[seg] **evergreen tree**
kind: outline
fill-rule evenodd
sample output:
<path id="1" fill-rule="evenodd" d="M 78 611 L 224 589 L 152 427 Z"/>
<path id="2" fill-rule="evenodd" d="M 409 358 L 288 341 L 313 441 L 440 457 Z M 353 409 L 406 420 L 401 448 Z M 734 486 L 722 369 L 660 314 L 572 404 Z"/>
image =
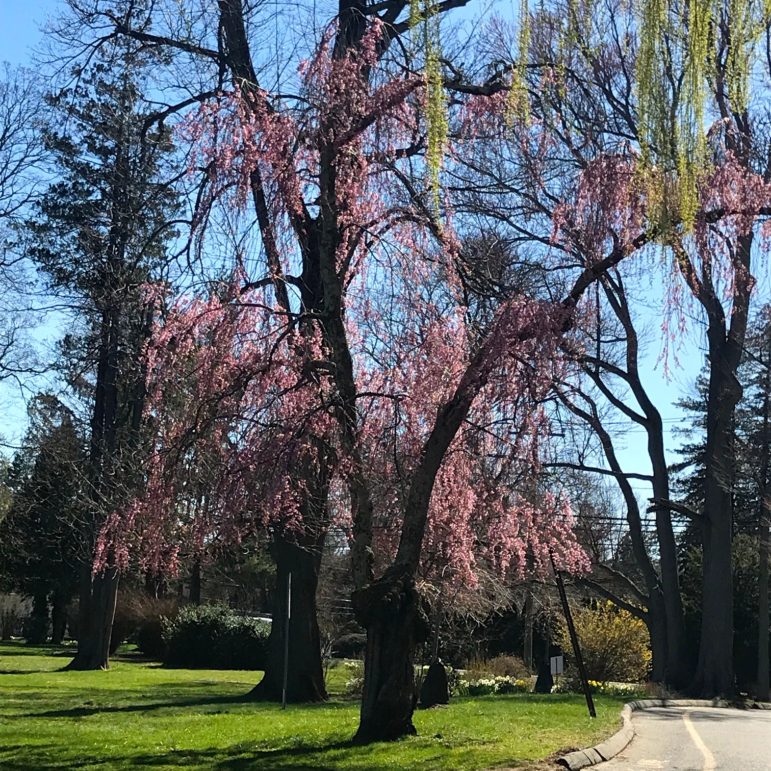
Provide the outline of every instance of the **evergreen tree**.
<path id="1" fill-rule="evenodd" d="M 30 223 L 31 255 L 47 278 L 51 290 L 76 300 L 78 328 L 63 341 L 69 382 L 86 401 L 91 424 L 81 527 L 79 648 L 72 668 L 107 668 L 110 636 L 117 594 L 118 574 L 114 568 L 93 577 L 91 568 L 100 527 L 138 481 L 134 478 L 141 441 L 144 383 L 141 353 L 152 324 L 152 307 L 145 286 L 161 278 L 168 263 L 167 244 L 174 235 L 171 224 L 177 200 L 173 184 L 163 182 L 172 149 L 169 130 L 154 123 L 152 109 L 145 97 L 147 73 L 154 60 L 137 44 L 123 38 L 100 47 L 95 59 L 73 73 L 75 85 L 49 98 L 55 119 L 46 136 L 59 176 L 39 202 L 35 219 Z"/>
<path id="2" fill-rule="evenodd" d="M 52 622 L 52 642 L 62 642 L 66 623 L 66 607 L 77 589 L 77 528 L 81 491 L 80 471 L 83 467 L 84 445 L 71 412 L 55 397 L 49 394 L 38 394 L 29 407 L 30 423 L 23 449 L 15 457 L 7 472 L 7 482 L 12 495 L 8 512 L 0 524 L 0 570 L 8 587 L 33 599 L 33 612 L 27 627 L 28 641 L 34 643 L 45 642 Z"/>

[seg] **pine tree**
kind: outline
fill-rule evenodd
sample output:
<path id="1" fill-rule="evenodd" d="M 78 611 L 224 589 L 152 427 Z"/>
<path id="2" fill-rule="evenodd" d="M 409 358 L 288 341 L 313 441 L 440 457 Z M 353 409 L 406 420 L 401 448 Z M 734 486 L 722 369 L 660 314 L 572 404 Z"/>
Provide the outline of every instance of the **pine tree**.
<path id="1" fill-rule="evenodd" d="M 104 520 L 139 480 L 135 479 L 136 455 L 140 451 L 144 385 L 141 353 L 152 324 L 152 309 L 144 287 L 161 277 L 168 263 L 167 246 L 174 233 L 170 225 L 177 202 L 174 186 L 162 182 L 173 147 L 167 129 L 152 122 L 152 110 L 143 95 L 152 58 L 135 43 L 124 39 L 102 46 L 94 60 L 73 74 L 76 85 L 49 98 L 55 121 L 46 136 L 58 177 L 39 202 L 36 219 L 29 223 L 32 245 L 29 251 L 56 294 L 76 298 L 78 330 L 65 339 L 66 369 L 79 375 L 69 381 L 87 401 L 90 418 L 90 434 L 81 540 L 79 648 L 71 667 L 82 669 L 107 668 L 112 620 L 117 596 L 118 575 L 114 567 L 94 577 L 91 569 L 97 537 Z"/>
<path id="2" fill-rule="evenodd" d="M 81 488 L 79 470 L 83 467 L 84 445 L 72 412 L 54 396 L 44 393 L 36 396 L 29 407 L 30 423 L 23 449 L 17 453 L 7 473 L 9 487 L 12 497 L 8 512 L 0 524 L 0 571 L 6 578 L 12 589 L 33 599 L 33 610 L 27 633 L 30 643 L 46 642 L 50 621 L 53 626 L 51 636 L 53 642 L 62 642 L 66 623 L 66 607 L 77 589 L 77 528 Z"/>

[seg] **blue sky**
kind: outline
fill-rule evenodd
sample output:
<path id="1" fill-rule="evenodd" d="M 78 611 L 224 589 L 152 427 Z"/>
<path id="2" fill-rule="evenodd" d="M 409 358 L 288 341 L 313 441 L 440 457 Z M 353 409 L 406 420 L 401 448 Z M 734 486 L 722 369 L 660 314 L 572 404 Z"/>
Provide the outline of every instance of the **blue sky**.
<path id="1" fill-rule="evenodd" d="M 41 41 L 40 27 L 46 20 L 62 4 L 60 0 L 0 0 L 0 60 L 16 64 L 27 64 L 30 60 L 32 51 Z"/>
<path id="2" fill-rule="evenodd" d="M 668 381 L 664 376 L 662 363 L 656 363 L 660 353 L 660 344 L 657 334 L 653 334 L 645 359 L 645 384 L 662 414 L 669 437 L 670 460 L 675 460 L 671 452 L 676 443 L 672 435 L 673 428 L 683 424 L 684 415 L 673 406 L 673 402 L 689 391 L 703 360 L 700 325 L 694 323 L 687 339 L 679 347 L 680 367 L 673 367 Z M 0 0 L 0 59 L 15 64 L 29 64 L 35 49 L 40 46 L 43 39 L 40 29 L 50 15 L 55 15 L 63 0 Z M 23 430 L 25 416 L 24 405 L 17 388 L 0 387 L 0 433 L 12 444 L 18 441 Z M 648 468 L 644 432 L 638 427 L 619 424 L 617 435 L 620 459 L 629 470 L 644 471 Z M 639 307 L 639 316 L 653 333 L 659 329 L 661 312 L 661 282 L 652 281 L 652 287 L 643 290 L 643 295 L 651 299 Z M 40 331 L 39 336 L 52 338 L 60 332 L 49 324 Z M 643 496 L 647 492 L 643 483 L 634 482 Z"/>
<path id="3" fill-rule="evenodd" d="M 41 29 L 50 15 L 55 14 L 62 0 L 0 0 L 0 62 L 7 62 L 13 65 L 30 65 L 33 60 L 34 49 L 40 46 L 43 39 Z M 23 432 L 26 419 L 26 413 L 23 395 L 16 384 L 9 382 L 4 384 L 0 382 L 0 438 L 11 445 L 18 443 Z M 53 337 L 58 335 L 59 330 L 46 324 L 36 331 L 35 337 L 41 339 L 47 348 L 53 341 Z M 10 453 L 10 448 L 5 448 L 6 453 Z M 0 453 L 5 449 L 0 446 Z"/>

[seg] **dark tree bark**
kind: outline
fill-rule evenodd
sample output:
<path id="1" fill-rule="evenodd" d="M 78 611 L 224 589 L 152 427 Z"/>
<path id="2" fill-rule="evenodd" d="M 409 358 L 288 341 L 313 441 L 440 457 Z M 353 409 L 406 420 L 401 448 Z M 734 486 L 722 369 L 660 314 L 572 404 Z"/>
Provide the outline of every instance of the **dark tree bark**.
<path id="1" fill-rule="evenodd" d="M 277 537 L 270 548 L 276 564 L 276 587 L 274 593 L 273 621 L 268 642 L 267 662 L 263 678 L 250 694 L 253 698 L 274 701 L 282 700 L 284 666 L 288 575 L 292 574 L 287 681 L 287 701 L 293 703 L 323 701 L 327 699 L 321 656 L 320 636 L 317 618 L 316 596 L 324 535 L 317 539 L 305 538 L 295 543 Z"/>
<path id="2" fill-rule="evenodd" d="M 650 634 L 653 657 L 653 681 L 666 682 L 668 672 L 669 646 L 666 609 L 661 582 L 648 551 L 642 527 L 642 519 L 636 495 L 618 460 L 612 438 L 603 425 L 597 405 L 591 397 L 575 388 L 572 395 L 558 390 L 559 398 L 568 410 L 589 425 L 599 440 L 609 469 L 614 474 L 624 500 L 633 556 L 645 583 L 644 592 L 639 590 L 626 578 L 626 582 L 637 599 L 642 599 L 647 609 L 645 620 Z M 601 379 L 596 378 L 597 385 L 602 385 Z M 623 605 L 618 599 L 612 598 L 619 605 Z M 608 398 L 615 398 L 607 391 Z M 585 406 L 579 406 L 579 399 Z"/>
<path id="3" fill-rule="evenodd" d="M 765 701 L 771 700 L 769 685 L 769 626 L 771 622 L 769 615 L 769 558 L 771 539 L 769 535 L 769 503 L 765 499 L 768 494 L 764 493 L 764 518 L 760 526 L 759 551 L 759 589 L 758 612 L 758 653 L 756 698 Z"/>
<path id="4" fill-rule="evenodd" d="M 367 644 L 365 654 L 365 677 L 359 727 L 354 742 L 388 741 L 417 733 L 412 718 L 417 700 L 414 672 L 414 659 L 417 645 L 426 639 L 429 628 L 428 617 L 411 575 L 391 571 L 365 588 L 354 592 L 353 603 L 357 616 L 367 629 Z"/>
<path id="5" fill-rule="evenodd" d="M 48 595 L 46 590 L 43 589 L 36 592 L 33 596 L 31 613 L 27 621 L 25 633 L 26 643 L 33 645 L 38 645 L 46 643 L 48 638 L 49 620 L 49 610 Z"/>
<path id="6" fill-rule="evenodd" d="M 758 607 L 758 639 L 756 685 L 756 698 L 763 701 L 769 701 L 771 697 L 769 681 L 769 626 L 771 622 L 769 615 L 769 571 L 771 511 L 771 491 L 768 478 L 770 462 L 771 418 L 771 355 L 766 355 L 762 382 L 762 423 L 758 486 L 759 552 Z M 771 354 L 771 329 L 767 325 L 764 331 L 767 354 Z"/>
<path id="7" fill-rule="evenodd" d="M 706 311 L 708 323 L 707 333 L 710 367 L 707 401 L 707 425 L 704 502 L 702 529 L 703 557 L 703 578 L 702 621 L 699 655 L 693 690 L 700 695 L 707 697 L 732 694 L 734 690 L 733 653 L 733 579 L 732 556 L 733 522 L 733 492 L 735 461 L 734 423 L 735 409 L 742 395 L 742 388 L 737 378 L 746 334 L 751 289 L 750 260 L 753 241 L 752 232 L 738 238 L 733 246 L 736 268 L 732 298 L 732 312 L 728 323 L 710 276 L 697 276 L 690 263 L 679 262 L 694 293 Z"/>
<path id="8" fill-rule="evenodd" d="M 109 649 L 112 624 L 117 601 L 118 579 L 116 571 L 112 569 L 101 575 L 92 575 L 92 565 L 98 533 L 103 517 L 101 498 L 109 496 L 110 469 L 116 443 L 118 400 L 118 307 L 110 307 L 109 296 L 101 318 L 94 402 L 92 411 L 89 468 L 93 494 L 89 503 L 90 513 L 84 529 L 80 575 L 78 637 L 78 650 L 68 669 L 81 670 L 109 668 Z"/>
<path id="9" fill-rule="evenodd" d="M 58 645 L 63 642 L 65 634 L 67 622 L 67 611 L 68 597 L 58 590 L 54 590 L 52 597 L 52 623 L 51 642 Z"/>
<path id="10" fill-rule="evenodd" d="M 393 562 L 380 579 L 373 580 L 372 561 L 373 506 L 356 450 L 355 435 L 355 385 L 350 354 L 342 321 L 341 292 L 332 250 L 322 261 L 321 275 L 325 291 L 325 306 L 336 311 L 327 322 L 326 333 L 335 366 L 335 377 L 342 403 L 341 426 L 344 440 L 353 460 L 349 486 L 356 509 L 352 555 L 354 579 L 357 587 L 353 597 L 357 618 L 367 631 L 364 691 L 357 742 L 388 740 L 415 733 L 412 719 L 415 703 L 415 689 L 413 664 L 416 645 L 426 636 L 428 626 L 414 584 L 421 556 L 431 497 L 436 477 L 449 446 L 467 417 L 477 395 L 486 385 L 498 358 L 491 354 L 498 342 L 495 328 L 489 329 L 460 379 L 453 395 L 438 411 L 433 427 L 423 446 L 419 463 L 412 475 L 405 503 L 399 546 Z M 619 244 L 611 253 L 580 273 L 570 292 L 558 307 L 563 314 L 562 333 L 571 328 L 573 309 L 588 287 L 617 265 L 630 250 L 630 244 Z M 540 328 L 526 327 L 517 332 L 522 341 L 540 335 Z M 637 248 L 648 240 L 648 234 L 639 236 L 631 246 Z"/>
<path id="11" fill-rule="evenodd" d="M 167 582 L 164 576 L 148 570 L 145 575 L 145 593 L 150 597 L 156 599 L 161 599 L 166 596 L 167 588 Z"/>
<path id="12" fill-rule="evenodd" d="M 268 655 L 264 677 L 251 693 L 255 698 L 278 700 L 282 699 L 286 616 L 286 589 L 288 573 L 292 572 L 292 603 L 289 636 L 289 666 L 286 698 L 293 702 L 326 700 L 327 696 L 324 682 L 320 640 L 316 611 L 316 593 L 321 555 L 329 524 L 327 509 L 328 478 L 334 458 L 320 446 L 316 470 L 307 469 L 305 483 L 310 491 L 304 504 L 303 521 L 305 532 L 294 541 L 279 535 L 274 536 L 271 551 L 276 561 L 276 590 L 274 594 L 273 620 L 268 646 Z M 242 0 L 218 0 L 222 46 L 216 55 L 229 72 L 235 85 L 242 90 L 247 104 L 259 104 L 263 98 L 257 87 L 259 80 L 253 63 L 247 34 Z M 249 177 L 252 199 L 278 304 L 290 319 L 294 314 L 288 293 L 271 213 L 260 169 L 256 166 Z M 319 275 L 318 246 L 310 217 L 295 216 L 292 224 L 300 240 L 302 256 L 302 271 L 299 283 L 302 311 L 311 315 L 321 312 L 323 305 Z"/>
<path id="13" fill-rule="evenodd" d="M 665 609 L 664 599 L 661 592 L 657 591 L 649 598 L 648 611 L 644 619 L 649 633 L 651 646 L 652 660 L 651 680 L 654 682 L 663 683 L 671 682 L 670 676 L 668 672 L 670 647 L 667 631 L 667 619 Z"/>
<path id="14" fill-rule="evenodd" d="M 528 585 L 526 591 L 526 595 L 523 612 L 524 622 L 523 660 L 528 670 L 532 670 L 534 665 L 533 648 L 534 607 L 532 588 Z"/>
<path id="15" fill-rule="evenodd" d="M 190 578 L 189 599 L 192 604 L 200 605 L 202 600 L 202 586 L 201 563 L 199 558 L 195 558 L 192 568 Z"/>
<path id="16" fill-rule="evenodd" d="M 93 576 L 84 577 L 80 596 L 81 610 L 78 625 L 78 650 L 75 657 L 65 668 L 71 670 L 109 670 L 109 662 L 111 635 L 117 600 L 119 577 L 117 570 L 109 567 L 104 573 Z"/>
<path id="17" fill-rule="evenodd" d="M 429 708 L 437 705 L 449 703 L 450 694 L 447 673 L 443 664 L 438 658 L 434 658 L 428 669 L 420 691 L 420 705 L 424 708 Z"/>
<path id="18" fill-rule="evenodd" d="M 545 694 L 550 694 L 554 683 L 553 677 L 551 673 L 550 655 L 551 645 L 548 639 L 544 639 L 544 643 L 543 654 L 540 658 L 536 682 L 534 688 L 534 693 Z"/>

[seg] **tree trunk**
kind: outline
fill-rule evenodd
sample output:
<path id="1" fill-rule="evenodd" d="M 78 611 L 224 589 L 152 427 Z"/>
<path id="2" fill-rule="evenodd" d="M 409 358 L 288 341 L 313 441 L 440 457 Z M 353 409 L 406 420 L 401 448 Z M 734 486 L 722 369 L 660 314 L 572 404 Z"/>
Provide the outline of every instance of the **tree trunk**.
<path id="1" fill-rule="evenodd" d="M 272 622 L 264 676 L 250 695 L 257 699 L 281 702 L 283 687 L 288 574 L 292 573 L 287 682 L 287 701 L 294 703 L 323 701 L 327 699 L 321 656 L 321 648 L 317 614 L 316 595 L 323 542 L 323 537 L 311 538 L 295 543 L 276 537 L 271 548 L 276 564 L 276 584 Z"/>
<path id="2" fill-rule="evenodd" d="M 46 590 L 37 590 L 33 596 L 33 602 L 30 616 L 27 621 L 25 633 L 26 643 L 33 645 L 45 644 L 48 638 L 49 614 L 48 596 Z"/>
<path id="3" fill-rule="evenodd" d="M 658 546 L 660 579 L 665 627 L 663 631 L 666 647 L 662 652 L 665 665 L 664 677 L 660 680 L 679 689 L 685 687 L 691 680 L 693 668 L 689 661 L 686 645 L 685 618 L 680 587 L 676 542 L 672 525 L 671 512 L 661 508 L 656 510 L 656 526 Z M 652 405 L 645 411 L 648 418 L 648 448 L 653 474 L 653 494 L 655 499 L 666 500 L 670 499 L 669 472 L 665 459 L 662 422 L 658 411 Z"/>
<path id="4" fill-rule="evenodd" d="M 733 639 L 734 633 L 732 548 L 733 526 L 733 490 L 735 471 L 735 408 L 742 396 L 742 389 L 737 373 L 744 348 L 751 291 L 754 282 L 750 270 L 753 235 L 751 230 L 737 238 L 734 247 L 735 262 L 730 319 L 728 326 L 725 312 L 709 275 L 703 272 L 696 296 L 706 312 L 708 322 L 707 335 L 710 368 L 706 415 L 707 425 L 703 525 L 703 578 L 702 623 L 699 656 L 694 687 L 698 694 L 707 697 L 732 694 L 734 687 L 733 658 Z"/>
<path id="5" fill-rule="evenodd" d="M 769 522 L 767 513 L 766 518 L 761 522 L 759 544 L 759 576 L 758 651 L 757 677 L 756 698 L 763 701 L 770 701 L 769 686 L 769 590 Z"/>
<path id="6" fill-rule="evenodd" d="M 765 702 L 771 698 L 769 680 L 769 625 L 771 621 L 769 617 L 769 550 L 771 518 L 771 494 L 768 478 L 771 463 L 769 442 L 771 438 L 771 354 L 766 361 L 762 383 L 763 393 L 761 452 L 759 476 L 759 557 L 758 600 L 758 639 L 756 685 L 756 698 Z M 771 347 L 771 328 L 765 327 L 766 346 Z"/>
<path id="7" fill-rule="evenodd" d="M 150 571 L 147 571 L 145 575 L 145 593 L 150 597 L 154 599 L 161 599 L 165 597 L 167 590 L 167 583 L 165 577 L 161 574 Z"/>
<path id="8" fill-rule="evenodd" d="M 193 564 L 190 578 L 189 599 L 192 604 L 200 605 L 202 600 L 202 587 L 201 564 L 200 559 L 196 558 Z"/>
<path id="9" fill-rule="evenodd" d="M 652 662 L 651 681 L 659 683 L 670 683 L 669 668 L 669 661 L 670 647 L 668 643 L 668 626 L 664 600 L 662 595 L 657 592 L 650 597 L 648 605 L 648 612 L 645 619 L 649 633 L 652 653 Z"/>
<path id="10" fill-rule="evenodd" d="M 88 585 L 81 590 L 81 606 L 78 627 L 78 650 L 75 657 L 65 668 L 71 670 L 109 670 L 109 653 L 113 622 L 117 601 L 119 574 L 115 568 L 109 568 L 103 573 L 91 578 L 89 571 Z"/>
<path id="11" fill-rule="evenodd" d="M 694 691 L 704 697 L 730 695 L 734 689 L 733 660 L 733 598 L 732 533 L 733 525 L 731 483 L 733 450 L 728 424 L 712 440 L 712 448 L 708 439 L 703 532 L 703 575 L 702 620 L 699 655 Z"/>
<path id="12" fill-rule="evenodd" d="M 353 740 L 358 743 L 393 740 L 417 733 L 412 720 L 417 698 L 414 671 L 415 650 L 418 644 L 425 641 L 429 628 L 428 618 L 411 575 L 395 574 L 389 571 L 380 579 L 353 594 L 353 605 L 358 618 L 367 631 L 364 683 L 359 728 Z"/>
<path id="13" fill-rule="evenodd" d="M 59 591 L 55 590 L 52 597 L 52 627 L 51 642 L 57 645 L 61 644 L 64 639 L 67 621 L 67 597 Z"/>
<path id="14" fill-rule="evenodd" d="M 534 669 L 533 650 L 533 627 L 534 623 L 533 612 L 533 598 L 531 589 L 528 583 L 526 590 L 526 595 L 523 612 L 524 620 L 523 660 L 529 672 Z"/>

